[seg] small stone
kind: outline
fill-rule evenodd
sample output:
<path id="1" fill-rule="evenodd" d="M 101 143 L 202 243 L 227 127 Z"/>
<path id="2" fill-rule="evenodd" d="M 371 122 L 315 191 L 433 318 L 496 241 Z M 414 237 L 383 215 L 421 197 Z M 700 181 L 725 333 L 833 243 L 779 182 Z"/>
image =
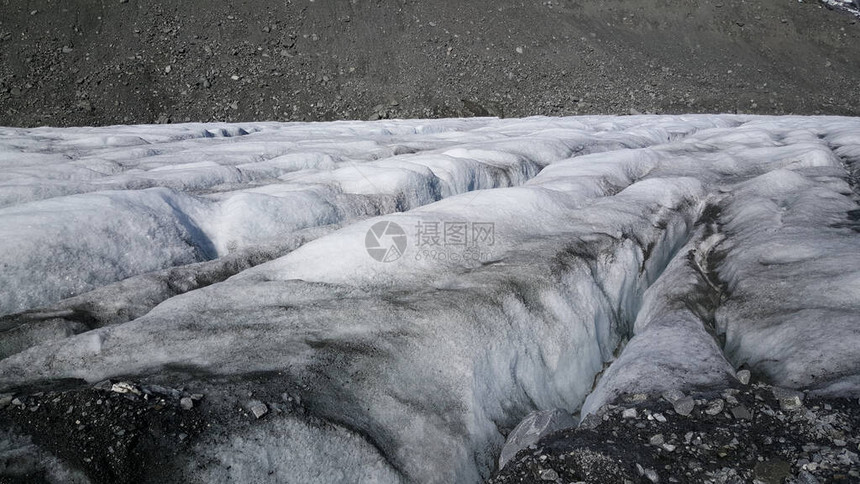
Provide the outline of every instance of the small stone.
<path id="1" fill-rule="evenodd" d="M 540 472 L 540 476 L 541 480 L 548 481 L 556 481 L 559 477 L 556 471 L 555 471 L 551 469 L 545 469 Z"/>
<path id="2" fill-rule="evenodd" d="M 739 420 L 752 420 L 752 415 L 745 405 L 740 405 L 731 409 L 731 412 L 734 417 Z"/>
<path id="3" fill-rule="evenodd" d="M 63 46 L 62 48 L 62 52 L 66 54 L 73 52 L 73 48 L 72 48 L 69 46 Z"/>
<path id="4" fill-rule="evenodd" d="M 679 415 L 684 416 L 689 416 L 692 412 L 695 407 L 695 401 L 690 397 L 684 397 L 679 399 L 672 403 L 674 411 Z"/>
<path id="5" fill-rule="evenodd" d="M 659 477 L 656 471 L 652 469 L 644 469 L 644 475 L 647 479 L 653 483 L 658 483 L 659 481 Z"/>
<path id="6" fill-rule="evenodd" d="M 92 387 L 98 390 L 103 390 L 107 391 L 112 389 L 112 384 L 110 380 L 104 380 L 96 384 Z"/>
<path id="7" fill-rule="evenodd" d="M 741 384 L 745 385 L 749 384 L 751 374 L 749 370 L 741 370 L 736 373 L 736 375 L 738 380 Z"/>
<path id="8" fill-rule="evenodd" d="M 720 414 L 724 409 L 725 405 L 723 399 L 716 399 L 711 401 L 705 411 L 706 414 L 713 416 Z"/>
<path id="9" fill-rule="evenodd" d="M 524 51 L 522 47 L 516 47 L 516 49 L 515 49 L 518 54 L 523 54 Z"/>
<path id="10" fill-rule="evenodd" d="M 24 404 L 19 398 L 15 398 L 11 400 L 11 404 L 15 406 L 23 406 Z"/>
<path id="11" fill-rule="evenodd" d="M 839 447 L 845 447 L 847 444 L 848 443 L 844 440 L 840 439 L 837 439 L 833 440 L 834 445 L 838 446 Z"/>
<path id="12" fill-rule="evenodd" d="M 268 413 L 268 407 L 263 403 L 258 401 L 254 401 L 249 405 L 249 409 L 254 416 L 258 419 L 262 418 L 266 414 Z"/>
<path id="13" fill-rule="evenodd" d="M 184 397 L 180 399 L 180 405 L 183 409 L 187 410 L 191 410 L 194 406 L 194 401 L 189 397 Z"/>
<path id="14" fill-rule="evenodd" d="M 657 434 L 653 436 L 652 436 L 649 441 L 650 445 L 657 446 L 663 445 L 665 441 L 663 435 L 661 434 Z"/>
<path id="15" fill-rule="evenodd" d="M 809 443 L 804 445 L 800 448 L 805 452 L 808 453 L 816 452 L 819 450 L 819 446 L 813 443 Z"/>
<path id="16" fill-rule="evenodd" d="M 653 418 L 659 422 L 662 423 L 668 422 L 665 416 L 663 414 L 659 413 L 655 413 L 654 415 L 653 413 Z"/>
<path id="17" fill-rule="evenodd" d="M 774 459 L 772 460 L 757 463 L 754 469 L 755 477 L 766 484 L 777 484 L 782 483 L 784 479 L 790 476 L 791 472 L 791 465 L 786 461 L 779 459 Z"/>
<path id="18" fill-rule="evenodd" d="M 622 418 L 627 419 L 635 419 L 638 417 L 638 413 L 636 409 L 634 408 L 628 408 L 630 409 L 625 409 L 622 413 Z"/>
<path id="19" fill-rule="evenodd" d="M 802 401 L 799 396 L 795 395 L 790 397 L 784 398 L 780 398 L 780 408 L 784 411 L 792 411 L 800 409 L 802 406 Z"/>
<path id="20" fill-rule="evenodd" d="M 79 108 L 85 111 L 89 112 L 93 111 L 93 107 L 89 100 L 83 100 L 79 102 L 78 101 L 77 105 Z"/>
<path id="21" fill-rule="evenodd" d="M 819 480 L 812 475 L 809 471 L 805 470 L 801 470 L 797 477 L 798 484 L 819 484 Z"/>
<path id="22" fill-rule="evenodd" d="M 805 393 L 795 390 L 778 387 L 773 387 L 772 390 L 773 396 L 778 400 L 786 399 L 796 397 L 802 402 L 805 398 Z"/>
<path id="23" fill-rule="evenodd" d="M 684 393 L 676 389 L 665 391 L 662 395 L 663 398 L 670 403 L 673 403 L 685 397 Z"/>
<path id="24" fill-rule="evenodd" d="M 169 65 L 168 65 L 164 68 L 164 72 L 169 74 L 172 71 L 172 67 Z"/>
<path id="25" fill-rule="evenodd" d="M 659 478 L 656 472 L 652 469 L 647 469 L 640 465 L 642 464 L 637 463 L 636 466 L 638 472 L 640 476 L 644 476 L 652 482 L 656 483 L 659 482 Z"/>
<path id="26" fill-rule="evenodd" d="M 676 448 L 676 446 L 671 444 L 666 443 L 662 445 L 663 449 L 669 452 L 673 452 Z"/>
<path id="27" fill-rule="evenodd" d="M 0 396 L 0 409 L 2 409 L 8 406 L 12 402 L 13 398 L 14 397 L 7 395 L 3 395 L 5 396 Z"/>
<path id="28" fill-rule="evenodd" d="M 116 393 L 126 394 L 131 393 L 136 395 L 140 395 L 140 391 L 130 383 L 126 382 L 119 382 L 112 385 L 111 390 Z"/>

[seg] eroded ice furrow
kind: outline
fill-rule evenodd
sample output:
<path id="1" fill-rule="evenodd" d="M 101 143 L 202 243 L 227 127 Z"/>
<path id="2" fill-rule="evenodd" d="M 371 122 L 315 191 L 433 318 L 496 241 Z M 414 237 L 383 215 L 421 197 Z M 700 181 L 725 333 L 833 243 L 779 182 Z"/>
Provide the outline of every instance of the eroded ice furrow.
<path id="1" fill-rule="evenodd" d="M 857 370 L 860 360 L 856 350 L 860 344 L 860 329 L 857 318 L 860 311 L 860 239 L 855 231 L 841 225 L 857 206 L 841 172 L 816 172 L 806 177 L 794 172 L 777 171 L 756 178 L 739 186 L 725 207 L 723 230 L 728 239 L 719 248 L 726 254 L 717 272 L 732 296 L 721 305 L 716 315 L 717 329 L 726 336 L 726 355 L 737 365 L 745 365 L 775 384 L 792 387 L 820 387 L 823 392 L 857 392 Z"/>
<path id="2" fill-rule="evenodd" d="M 723 388 L 729 385 L 735 376 L 734 367 L 725 357 L 721 346 L 715 337 L 712 314 L 718 308 L 723 296 L 720 288 L 711 281 L 707 264 L 712 246 L 723 238 L 720 234 L 711 233 L 707 225 L 699 224 L 689 242 L 671 258 L 664 272 L 645 292 L 641 310 L 637 313 L 631 333 L 632 338 L 619 356 L 602 375 L 582 406 L 581 415 L 588 415 L 626 394 L 660 394 L 669 389 L 692 389 Z"/>
<path id="3" fill-rule="evenodd" d="M 375 123 L 341 122 L 324 125 L 259 123 L 242 127 L 199 124 L 164 126 L 117 126 L 104 128 L 30 129 L 3 129 L 0 133 L 0 176 L 0 207 L 53 197 L 97 191 L 165 187 L 180 190 L 202 190 L 225 184 L 254 184 L 262 177 L 273 178 L 298 170 L 327 169 L 340 165 L 369 162 L 404 154 L 436 151 L 461 145 L 465 141 L 474 144 L 524 136 L 540 138 L 540 131 L 578 130 L 584 147 L 600 143 L 600 137 L 627 130 L 633 135 L 640 123 L 608 118 L 600 122 L 585 123 L 569 119 L 555 122 L 493 125 L 486 119 L 407 122 L 397 121 Z M 691 122 L 665 127 L 670 137 L 690 132 Z M 536 149 L 524 149 L 529 156 L 540 156 Z M 629 138 L 618 134 L 617 139 Z"/>
<path id="4" fill-rule="evenodd" d="M 848 174 L 848 182 L 854 189 L 855 193 L 860 197 L 860 143 L 857 139 L 856 134 L 852 129 L 844 129 L 835 132 L 827 133 L 825 140 L 838 158 L 842 161 L 843 166 Z"/>
<path id="5" fill-rule="evenodd" d="M 326 226 L 296 232 L 282 240 L 279 244 L 268 246 L 256 246 L 252 249 L 240 250 L 214 260 L 161 270 L 129 278 L 61 301 L 48 307 L 0 317 L 0 360 L 35 345 L 49 341 L 62 339 L 109 325 L 123 323 L 141 317 L 166 299 L 222 281 L 246 269 L 281 256 L 311 240 L 336 230 L 339 226 Z"/>
<path id="6" fill-rule="evenodd" d="M 532 410 L 554 408 L 587 412 L 623 393 L 726 384 L 740 364 L 779 384 L 815 386 L 824 391 L 858 393 L 858 301 L 857 232 L 841 225 L 856 207 L 843 162 L 860 141 L 860 120 L 837 118 L 750 118 L 699 116 L 493 121 L 475 130 L 488 138 L 433 153 L 402 154 L 376 162 L 371 174 L 394 167 L 420 174 L 440 155 L 449 156 L 432 171 L 450 190 L 450 197 L 406 211 L 355 222 L 224 281 L 171 298 L 135 320 L 36 346 L 0 361 L 0 391 L 69 378 L 93 382 L 109 377 L 155 379 L 227 401 L 207 432 L 181 460 L 184 482 L 349 480 L 354 475 L 370 481 L 474 482 L 488 476 L 508 430 Z M 236 405 L 234 380 L 266 402 L 285 391 L 299 396 L 308 416 L 273 413 L 251 425 L 231 419 Z M 482 157 L 490 146 L 507 146 L 478 162 L 484 166 L 527 157 L 543 169 L 531 179 L 527 168 L 485 175 L 499 188 L 456 194 L 471 182 L 439 170 Z M 433 253 L 420 243 L 429 225 L 493 223 L 494 239 L 479 238 L 472 258 L 451 246 Z M 378 262 L 367 250 L 368 234 L 380 220 L 403 227 L 408 244 L 393 262 Z M 328 172 L 288 174 L 289 183 L 325 184 L 327 177 L 344 181 L 356 195 L 374 185 L 339 167 Z M 538 136 L 558 140 L 577 157 L 542 162 L 526 140 Z M 594 382 L 623 340 L 633 337 L 590 394 Z M 232 192 L 216 189 L 200 199 L 220 201 Z"/>
<path id="7" fill-rule="evenodd" d="M 585 415 L 625 393 L 660 393 L 670 388 L 725 387 L 737 367 L 749 368 L 760 378 L 777 385 L 796 388 L 815 388 L 827 394 L 848 395 L 857 394 L 859 361 L 855 350 L 860 341 L 860 321 L 856 318 L 860 295 L 860 267 L 850 254 L 860 254 L 860 238 L 847 233 L 854 225 L 846 222 L 858 208 L 850 188 L 855 153 L 860 153 L 860 130 L 855 123 L 832 128 L 810 122 L 798 124 L 795 130 L 771 131 L 757 143 L 777 142 L 770 147 L 747 150 L 732 157 L 743 162 L 721 186 L 712 202 L 707 221 L 654 285 L 646 292 L 644 305 L 636 320 L 633 339 L 602 378 L 582 409 Z M 724 170 L 725 162 L 719 160 L 704 169 L 700 177 L 710 170 Z M 761 130 L 760 121 L 743 128 Z"/>
<path id="8" fill-rule="evenodd" d="M 385 127 L 355 123 L 334 123 L 329 138 L 320 137 L 321 130 L 310 125 L 263 125 L 241 130 L 241 137 L 211 138 L 199 134 L 214 129 L 191 125 L 176 129 L 186 131 L 166 140 L 160 131 L 148 136 L 141 127 L 117 128 L 131 133 L 108 136 L 103 129 L 62 131 L 59 135 L 50 130 L 14 130 L 6 145 L 39 158 L 16 166 L 8 154 L 0 196 L 16 196 L 18 186 L 37 187 L 35 196 L 51 194 L 32 181 L 53 181 L 78 194 L 31 201 L 0 209 L 0 262 L 3 266 L 0 283 L 9 289 L 0 294 L 0 315 L 41 307 L 139 274 L 200 262 L 258 246 L 275 245 L 298 230 L 342 224 L 372 216 L 411 209 L 463 192 L 521 185 L 550 163 L 577 155 L 661 144 L 709 124 L 702 118 L 690 123 L 651 128 L 635 122 L 595 122 L 593 130 L 579 121 L 556 122 L 544 128 L 533 123 L 493 126 L 487 120 L 432 123 L 427 128 L 397 122 Z M 116 165 L 122 172 L 99 176 L 105 163 Z M 26 137 L 33 132 L 44 133 L 38 144 Z"/>

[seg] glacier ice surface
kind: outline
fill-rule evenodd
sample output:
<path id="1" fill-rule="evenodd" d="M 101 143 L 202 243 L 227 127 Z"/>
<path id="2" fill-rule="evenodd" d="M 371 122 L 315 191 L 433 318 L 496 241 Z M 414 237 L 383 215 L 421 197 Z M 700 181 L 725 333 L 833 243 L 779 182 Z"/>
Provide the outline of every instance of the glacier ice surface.
<path id="1" fill-rule="evenodd" d="M 699 115 L 358 122 L 303 124 L 187 125 L 57 129 L 0 128 L 0 392 L 61 380 L 93 383 L 112 377 L 152 379 L 228 398 L 238 378 L 270 400 L 289 388 L 308 410 L 305 416 L 272 412 L 250 426 L 224 418 L 224 431 L 201 436 L 187 462 L 209 461 L 205 474 L 187 465 L 183 482 L 274 481 L 287 475 L 308 482 L 366 481 L 475 482 L 491 474 L 508 433 L 530 412 L 553 409 L 585 415 L 624 394 L 725 386 L 742 366 L 775 385 L 857 397 L 860 387 L 860 236 L 857 177 L 860 166 L 860 119 L 829 117 L 772 117 Z M 365 245 L 376 236 L 398 249 L 389 263 L 373 259 Z M 402 226 L 406 239 L 386 239 L 372 230 L 380 220 Z"/>

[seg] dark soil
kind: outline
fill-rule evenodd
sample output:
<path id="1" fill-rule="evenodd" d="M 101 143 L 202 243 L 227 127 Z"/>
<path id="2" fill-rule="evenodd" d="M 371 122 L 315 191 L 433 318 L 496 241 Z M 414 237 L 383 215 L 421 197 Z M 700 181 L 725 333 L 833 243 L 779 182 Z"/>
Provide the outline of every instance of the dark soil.
<path id="1" fill-rule="evenodd" d="M 66 482 L 78 484 L 167 483 L 186 482 L 190 455 L 194 447 L 208 440 L 227 441 L 243 434 L 246 427 L 264 424 L 267 418 L 293 415 L 312 425 L 324 427 L 328 422 L 313 415 L 306 407 L 300 395 L 308 390 L 308 386 L 289 381 L 281 372 L 243 374 L 235 377 L 226 377 L 199 372 L 192 368 L 173 367 L 141 380 L 110 380 L 91 386 L 78 380 L 50 381 L 37 386 L 16 389 L 15 394 L 0 394 L 0 484 L 21 484 Z M 203 460 L 192 461 L 193 468 L 202 469 L 220 463 Z M 264 414 L 254 414 L 255 407 L 265 409 Z"/>
<path id="2" fill-rule="evenodd" d="M 83 471 L 93 483 L 126 483 L 139 482 L 145 474 L 149 479 L 169 471 L 164 467 L 169 458 L 185 449 L 206 426 L 198 408 L 182 408 L 180 401 L 184 394 L 175 390 L 164 388 L 143 389 L 132 385 L 135 393 L 120 393 L 110 389 L 112 385 L 108 382 L 100 388 L 86 388 L 67 391 L 39 393 L 19 397 L 8 403 L 9 396 L 0 404 L 0 423 L 1 427 L 11 429 L 15 432 L 32 436 L 34 443 Z M 33 473 L 19 475 L 3 470 L 1 482 L 42 482 L 38 467 Z"/>
<path id="3" fill-rule="evenodd" d="M 529 0 L 422 1 L 390 0 L 313 1 L 309 0 L 211 2 L 195 0 L 0 0 L 0 125 L 21 126 L 47 125 L 62 126 L 197 121 L 373 119 L 391 117 L 497 116 L 705 112 L 860 114 L 860 22 L 849 14 L 830 10 L 811 0 L 619 0 L 615 1 Z"/>
<path id="4" fill-rule="evenodd" d="M 677 414 L 670 403 L 658 396 L 631 396 L 628 402 L 605 407 L 597 414 L 587 418 L 579 428 L 564 430 L 546 436 L 535 445 L 523 450 L 492 480 L 491 484 L 560 482 L 567 483 L 630 483 L 673 482 L 744 483 L 757 482 L 765 484 L 798 483 L 806 484 L 838 482 L 860 483 L 860 406 L 856 400 L 805 398 L 800 406 L 789 408 L 774 397 L 773 388 L 762 383 L 737 389 L 693 395 L 698 405 L 688 417 Z M 636 408 L 636 416 L 623 416 L 624 410 Z M 711 404 L 715 405 L 710 415 L 707 410 Z"/>

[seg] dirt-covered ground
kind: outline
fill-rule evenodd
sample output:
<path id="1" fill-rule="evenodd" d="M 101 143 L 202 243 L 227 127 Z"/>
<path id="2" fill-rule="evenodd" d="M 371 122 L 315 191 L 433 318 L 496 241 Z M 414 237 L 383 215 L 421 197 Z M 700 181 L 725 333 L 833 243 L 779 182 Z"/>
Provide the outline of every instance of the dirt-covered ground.
<path id="1" fill-rule="evenodd" d="M 808 484 L 860 482 L 860 406 L 855 399 L 816 398 L 801 392 L 757 383 L 685 395 L 675 390 L 662 395 L 630 395 L 586 418 L 579 427 L 554 432 L 521 451 L 501 470 L 496 472 L 488 484 L 541 483 L 617 483 Z M 170 388 L 151 383 L 111 380 L 89 387 L 0 396 L 0 416 L 6 448 L 1 448 L 0 483 L 62 482 L 87 483 L 175 482 L 177 472 L 175 455 L 183 455 L 200 440 L 233 428 L 259 425 L 271 414 L 295 413 L 310 419 L 296 393 L 258 395 L 249 391 L 248 382 L 232 382 L 222 392 L 195 394 L 185 388 Z M 278 377 L 259 375 L 274 388 L 284 388 Z M 208 463 L 202 461 L 195 464 L 202 470 Z"/>
<path id="2" fill-rule="evenodd" d="M 727 112 L 860 114 L 860 22 L 848 13 L 832 11 L 812 0 L 635 0 L 599 1 L 561 0 L 383 1 L 243 0 L 220 2 L 189 0 L 0 0 L 0 125 L 91 125 L 192 121 L 315 120 L 486 115 L 521 116 L 537 114 Z"/>
<path id="3" fill-rule="evenodd" d="M 783 484 L 860 483 L 860 433 L 860 407 L 856 400 L 807 398 L 805 393 L 757 384 L 691 395 L 671 392 L 663 396 L 633 395 L 586 418 L 579 427 L 553 433 L 520 452 L 491 480 L 491 484 L 534 483 L 655 483 Z"/>

